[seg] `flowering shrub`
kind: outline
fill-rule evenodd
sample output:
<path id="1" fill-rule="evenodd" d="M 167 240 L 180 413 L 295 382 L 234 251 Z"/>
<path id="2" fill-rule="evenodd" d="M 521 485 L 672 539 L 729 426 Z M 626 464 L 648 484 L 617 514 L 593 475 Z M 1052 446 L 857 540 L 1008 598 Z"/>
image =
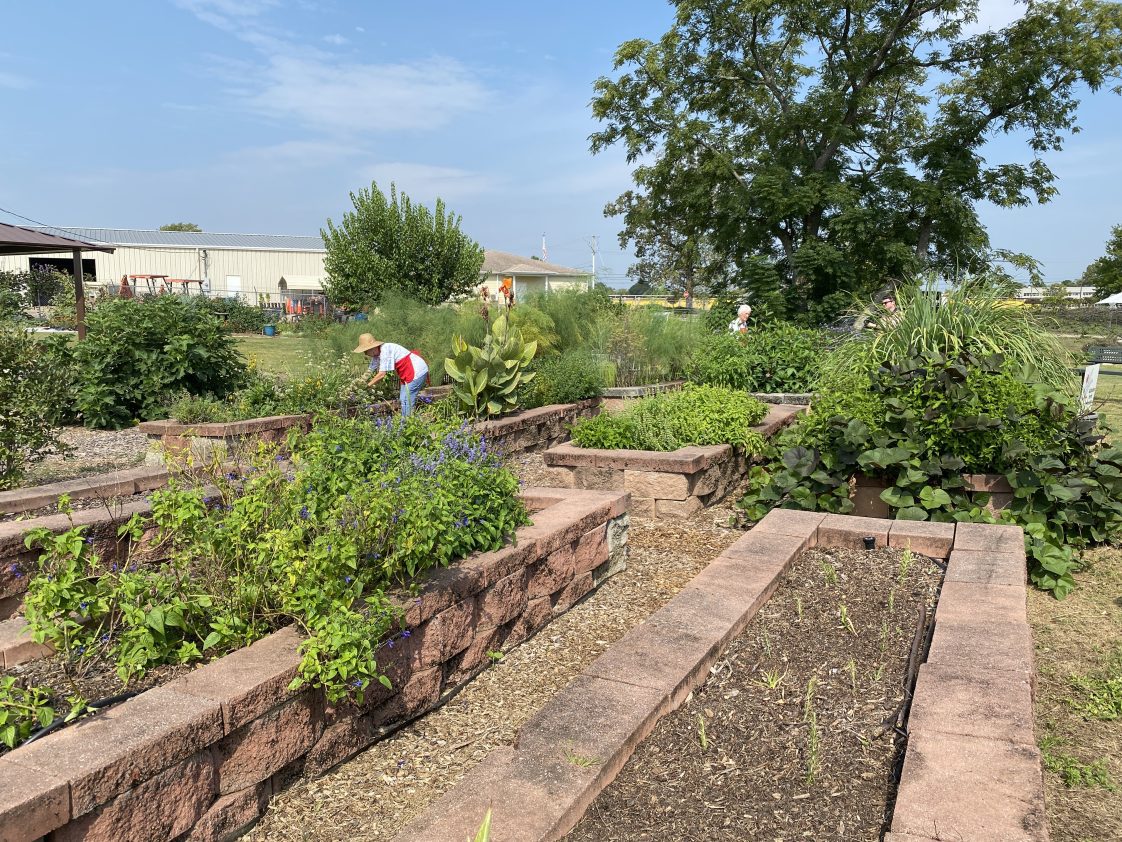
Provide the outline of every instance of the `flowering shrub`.
<path id="1" fill-rule="evenodd" d="M 680 391 L 663 393 L 630 403 L 624 410 L 615 413 L 603 412 L 592 418 L 579 421 L 572 427 L 572 440 L 578 447 L 670 451 L 689 445 L 733 444 L 750 453 L 760 452 L 764 444 L 762 437 L 750 428 L 760 422 L 767 413 L 766 405 L 741 391 L 709 386 L 688 385 Z"/>
<path id="2" fill-rule="evenodd" d="M 330 700 L 361 699 L 372 681 L 390 684 L 378 667 L 381 646 L 392 646 L 399 613 L 385 589 L 472 552 L 499 549 L 529 518 L 517 494 L 517 481 L 466 426 L 414 417 L 357 421 L 325 418 L 305 437 L 293 437 L 291 465 L 265 447 L 243 472 L 211 472 L 216 494 L 178 483 L 153 495 L 151 516 L 134 518 L 127 527 L 136 548 L 150 530 L 149 552 L 167 560 L 155 564 L 139 553 L 119 564 L 98 558 L 78 527 L 58 537 L 38 529 L 27 542 L 44 549 L 26 599 L 26 614 L 35 641 L 49 641 L 72 665 L 97 656 L 112 659 L 123 682 L 159 663 L 186 663 L 240 648 L 291 622 L 306 633 L 297 685 L 323 687 Z"/>

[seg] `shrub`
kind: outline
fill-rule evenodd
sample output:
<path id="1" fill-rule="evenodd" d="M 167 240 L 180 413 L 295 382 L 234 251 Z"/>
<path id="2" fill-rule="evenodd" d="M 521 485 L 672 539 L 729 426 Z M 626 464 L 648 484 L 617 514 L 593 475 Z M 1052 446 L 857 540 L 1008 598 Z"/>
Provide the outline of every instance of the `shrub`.
<path id="1" fill-rule="evenodd" d="M 767 405 L 742 392 L 711 386 L 687 386 L 680 391 L 663 393 L 632 402 L 618 413 L 603 412 L 592 418 L 579 421 L 572 427 L 572 440 L 578 447 L 670 451 L 689 445 L 732 444 L 750 453 L 759 452 L 763 446 L 763 438 L 751 428 L 762 420 L 767 413 Z"/>
<path id="2" fill-rule="evenodd" d="M 658 307 L 638 308 L 625 308 L 600 328 L 600 335 L 592 344 L 593 349 L 607 355 L 615 370 L 614 386 L 637 386 L 679 379 L 685 375 L 690 357 L 703 334 L 700 320 L 675 316 Z"/>
<path id="3" fill-rule="evenodd" d="M 0 326 L 0 488 L 12 488 L 19 484 L 30 466 L 60 447 L 59 430 L 51 421 L 50 392 L 48 385 L 50 374 L 45 365 L 45 358 L 37 344 L 21 329 Z"/>
<path id="4" fill-rule="evenodd" d="M 784 323 L 776 323 L 739 335 L 733 335 L 726 332 L 706 336 L 690 360 L 689 378 L 695 382 L 763 393 L 798 393 L 811 391 L 817 378 L 823 354 L 823 340 L 820 332 L 800 328 Z"/>
<path id="5" fill-rule="evenodd" d="M 782 436 L 780 449 L 767 467 L 753 470 L 750 489 L 742 503 L 750 519 L 758 519 L 774 506 L 843 512 L 851 511 L 848 481 L 857 472 L 886 479 L 891 485 L 880 495 L 899 519 L 988 522 L 996 518 L 984 508 L 988 497 L 967 493 L 964 472 L 1002 472 L 1015 490 L 1014 500 L 996 519 L 1024 526 L 1031 579 L 1036 584 L 1061 596 L 1073 587 L 1074 548 L 1117 538 L 1122 531 L 1122 450 L 1102 447 L 1064 396 L 1044 384 L 1029 385 L 998 357 L 979 358 L 966 351 L 949 358 L 938 352 L 917 353 L 908 361 L 867 374 L 864 389 L 857 374 L 840 381 L 832 377 L 811 415 Z"/>
<path id="6" fill-rule="evenodd" d="M 138 419 L 156 418 L 167 404 L 170 396 L 177 393 L 223 398 L 245 381 L 245 365 L 232 340 L 205 310 L 178 296 L 165 295 L 144 299 L 108 299 L 97 307 L 88 318 L 87 340 L 76 344 L 75 357 L 84 381 L 78 392 L 77 403 L 86 426 L 118 429 Z"/>
<path id="7" fill-rule="evenodd" d="M 518 402 L 524 408 L 532 408 L 550 405 L 571 403 L 601 395 L 605 379 L 605 363 L 587 350 L 566 351 L 559 355 L 538 360 L 534 364 L 535 378 L 522 392 Z"/>
<path id="8" fill-rule="evenodd" d="M 261 333 L 266 322 L 265 314 L 261 307 L 248 304 L 238 297 L 220 298 L 208 298 L 204 296 L 197 296 L 190 299 L 193 305 L 215 317 L 224 331 L 236 333 Z"/>
<path id="9" fill-rule="evenodd" d="M 481 348 L 472 346 L 458 336 L 453 339 L 453 357 L 444 359 L 445 370 L 452 381 L 452 396 L 462 410 L 478 418 L 505 414 L 517 408 L 518 391 L 536 377 L 527 367 L 533 359 L 537 347 L 535 342 L 524 342 L 519 330 L 509 325 L 505 316 L 500 316 L 493 324 Z"/>
<path id="10" fill-rule="evenodd" d="M 308 435 L 291 437 L 295 469 L 291 473 L 265 448 L 241 475 L 216 466 L 206 479 L 214 488 L 207 497 L 202 489 L 176 483 L 153 495 L 151 516 L 134 516 L 127 530 L 135 539 L 151 529 L 163 563 L 147 563 L 137 555 L 121 563 L 95 555 L 78 527 L 58 537 L 38 529 L 29 542 L 44 549 L 26 599 L 26 612 L 34 640 L 50 641 L 72 667 L 97 658 L 110 658 L 125 682 L 162 663 L 186 663 L 238 649 L 291 622 L 306 634 L 296 686 L 323 687 L 330 701 L 361 700 L 372 682 L 390 685 L 379 665 L 383 646 L 391 646 L 399 612 L 384 592 L 394 583 L 405 583 L 423 571 L 475 552 L 500 549 L 529 518 L 517 494 L 517 479 L 490 454 L 481 440 L 465 427 L 414 417 L 381 421 L 324 420 Z"/>

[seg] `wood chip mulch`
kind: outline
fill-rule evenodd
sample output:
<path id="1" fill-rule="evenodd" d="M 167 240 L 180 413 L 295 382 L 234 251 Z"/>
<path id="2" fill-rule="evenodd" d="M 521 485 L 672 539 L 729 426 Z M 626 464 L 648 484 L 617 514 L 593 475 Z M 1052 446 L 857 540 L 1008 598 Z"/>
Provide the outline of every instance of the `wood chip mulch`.
<path id="1" fill-rule="evenodd" d="M 773 597 L 710 672 L 710 677 L 676 712 L 664 718 L 567 838 L 579 842 L 615 842 L 619 840 L 880 840 L 890 814 L 901 745 L 893 729 L 904 695 L 905 679 L 920 606 L 931 611 L 943 571 L 931 560 L 915 555 L 902 574 L 901 551 L 883 549 L 870 552 L 830 548 L 807 551 L 795 563 Z"/>
<path id="2" fill-rule="evenodd" d="M 522 724 L 616 640 L 672 598 L 689 580 L 744 533 L 728 527 L 732 502 L 702 511 L 687 521 L 631 521 L 628 568 L 605 583 L 584 602 L 570 610 L 474 680 L 451 702 L 316 780 L 302 780 L 275 798 L 268 813 L 246 838 L 258 842 L 280 840 L 355 840 L 362 842 L 390 839 L 437 797 L 454 786 L 496 747 L 511 745 Z M 513 466 L 526 485 L 541 484 L 542 467 L 540 455 L 517 457 Z"/>

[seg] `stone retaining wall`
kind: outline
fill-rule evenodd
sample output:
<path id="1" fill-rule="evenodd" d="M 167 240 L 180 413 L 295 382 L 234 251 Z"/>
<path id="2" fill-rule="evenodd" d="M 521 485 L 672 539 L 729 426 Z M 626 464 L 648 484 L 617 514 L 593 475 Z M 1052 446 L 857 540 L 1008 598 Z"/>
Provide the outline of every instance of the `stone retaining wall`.
<path id="1" fill-rule="evenodd" d="M 138 468 L 108 472 L 78 479 L 21 488 L 0 492 L 0 513 L 13 514 L 31 511 L 56 504 L 61 496 L 66 495 L 73 499 L 126 497 L 164 487 L 168 479 L 168 471 L 161 467 L 138 467 Z"/>
<path id="2" fill-rule="evenodd" d="M 539 450 L 551 447 L 568 439 L 570 426 L 578 420 L 598 414 L 602 406 L 599 397 L 570 404 L 551 405 L 523 411 L 508 417 L 476 422 L 473 429 L 508 455 Z"/>
<path id="3" fill-rule="evenodd" d="M 812 546 L 862 547 L 864 537 L 873 536 L 876 545 L 903 548 L 950 561 L 935 619 L 935 638 L 926 664 L 921 667 L 909 723 L 910 736 L 888 842 L 932 842 L 937 839 L 998 842 L 1047 840 L 1040 759 L 1034 743 L 1031 700 L 1032 650 L 1025 614 L 1023 535 L 1018 527 L 897 521 L 774 509 L 755 528 L 734 543 L 663 607 L 616 642 L 524 725 L 512 747 L 499 747 L 399 833 L 394 842 L 441 842 L 471 838 L 487 810 L 492 809 L 492 842 L 553 842 L 565 836 L 663 716 L 679 707 L 770 597 L 797 554 Z M 570 761 L 574 755 L 589 759 L 579 765 Z"/>
<path id="4" fill-rule="evenodd" d="M 412 634 L 384 652 L 379 666 L 392 678 L 393 691 L 375 685 L 362 708 L 327 705 L 320 691 L 287 689 L 299 664 L 299 635 L 290 627 L 174 681 L 0 757 L 0 840 L 35 840 L 49 833 L 52 842 L 139 839 L 227 840 L 243 832 L 262 814 L 272 794 L 302 775 L 318 775 L 373 743 L 391 727 L 430 709 L 489 660 L 487 653 L 517 646 L 625 565 L 629 500 L 627 494 L 529 488 L 524 496 L 534 513 L 534 525 L 518 530 L 517 545 L 477 555 L 428 575 L 417 598 L 406 601 L 404 625 Z"/>
<path id="5" fill-rule="evenodd" d="M 729 445 L 693 446 L 670 452 L 581 448 L 571 444 L 564 444 L 546 451 L 543 458 L 550 471 L 549 482 L 560 486 L 591 489 L 626 490 L 632 494 L 632 512 L 636 517 L 659 518 L 686 518 L 707 506 L 718 502 L 745 477 L 750 463 L 743 452 Z M 767 438 L 791 422 L 806 407 L 790 406 L 772 406 L 766 419 L 753 429 Z"/>
<path id="6" fill-rule="evenodd" d="M 853 515 L 880 518 L 890 518 L 890 506 L 879 496 L 889 485 L 887 479 L 856 474 L 851 481 L 850 499 L 854 502 Z M 1002 511 L 1010 504 L 1014 496 L 1012 487 L 1002 474 L 964 474 L 963 478 L 973 500 L 975 493 L 988 495 L 987 508 L 992 512 Z"/>
<path id="7" fill-rule="evenodd" d="M 628 401 L 664 392 L 680 390 L 685 384 L 686 380 L 679 380 L 660 383 L 629 387 L 613 387 L 605 388 L 602 393 L 602 408 L 607 411 L 616 411 L 622 408 Z"/>

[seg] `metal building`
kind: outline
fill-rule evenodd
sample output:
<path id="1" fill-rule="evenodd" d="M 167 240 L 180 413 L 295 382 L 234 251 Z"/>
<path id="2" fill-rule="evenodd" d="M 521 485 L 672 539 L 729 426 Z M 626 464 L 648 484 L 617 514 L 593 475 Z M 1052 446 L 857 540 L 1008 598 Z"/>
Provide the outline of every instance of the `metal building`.
<path id="1" fill-rule="evenodd" d="M 239 295 L 252 304 L 276 299 L 280 296 L 320 293 L 325 279 L 324 264 L 325 249 L 320 236 L 261 235 L 67 227 L 42 230 L 113 247 L 113 254 L 92 254 L 83 260 L 83 273 L 94 278 L 94 288 L 116 289 L 123 278 L 131 276 L 158 276 L 133 278 L 137 292 L 159 291 L 165 285 L 178 292 L 185 288 L 194 294 L 201 290 L 216 296 Z M 55 254 L 0 256 L 0 270 L 25 270 L 34 265 L 47 265 L 65 272 L 72 272 L 72 265 Z"/>

